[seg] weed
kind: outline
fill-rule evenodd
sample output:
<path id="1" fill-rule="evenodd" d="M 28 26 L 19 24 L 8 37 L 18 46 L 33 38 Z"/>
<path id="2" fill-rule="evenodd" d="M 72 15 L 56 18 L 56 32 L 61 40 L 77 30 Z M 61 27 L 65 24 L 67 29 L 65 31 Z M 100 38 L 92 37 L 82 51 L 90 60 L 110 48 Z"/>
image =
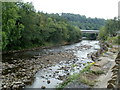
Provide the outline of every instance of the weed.
<path id="1" fill-rule="evenodd" d="M 93 79 L 93 81 L 89 80 L 86 76 L 82 75 L 80 75 L 80 82 L 90 86 L 93 86 L 95 82 Z"/>
<path id="2" fill-rule="evenodd" d="M 66 85 L 79 77 L 79 74 L 72 74 L 74 75 L 70 75 L 65 81 L 62 82 L 64 83 L 62 83 L 57 86 L 57 90 L 60 90 L 66 86 Z"/>
<path id="3" fill-rule="evenodd" d="M 64 83 L 59 84 L 56 88 L 58 89 L 56 90 L 60 90 L 64 88 L 65 88 L 66 85 L 68 85 L 68 83 L 73 82 L 71 81 L 77 80 L 81 83 L 88 84 L 86 85 L 93 86 L 95 82 L 93 79 L 93 81 L 89 80 L 85 75 L 84 77 L 84 73 L 92 73 L 92 70 L 91 72 L 90 67 L 94 64 L 96 63 L 94 61 L 93 63 L 89 63 L 84 69 L 79 72 L 81 73 L 76 73 L 72 75 L 71 75 L 64 81 L 62 82 Z M 93 73 L 99 74 L 103 72 L 98 71 L 96 72 Z M 74 65 L 73 63 L 72 67 L 76 67 L 75 63 Z"/>

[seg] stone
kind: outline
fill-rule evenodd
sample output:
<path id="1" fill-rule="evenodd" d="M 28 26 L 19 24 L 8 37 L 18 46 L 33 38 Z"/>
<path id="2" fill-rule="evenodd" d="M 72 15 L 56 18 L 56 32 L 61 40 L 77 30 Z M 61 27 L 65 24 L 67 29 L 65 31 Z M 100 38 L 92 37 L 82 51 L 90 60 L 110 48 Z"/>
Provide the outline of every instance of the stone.
<path id="1" fill-rule="evenodd" d="M 51 75 L 48 76 L 51 77 Z"/>
<path id="2" fill-rule="evenodd" d="M 116 79 L 117 81 L 117 76 L 113 76 L 115 77 L 112 77 L 112 79 Z"/>
<path id="3" fill-rule="evenodd" d="M 42 85 L 41 89 L 45 89 L 47 87 L 43 86 Z"/>
<path id="4" fill-rule="evenodd" d="M 109 89 L 113 89 L 114 88 L 113 84 L 109 83 L 111 84 L 108 84 L 107 88 Z"/>
<path id="5" fill-rule="evenodd" d="M 91 66 L 90 70 L 94 72 L 101 70 L 101 68 L 95 66 Z"/>
<path id="6" fill-rule="evenodd" d="M 49 62 L 49 59 L 46 60 Z"/>
<path id="7" fill-rule="evenodd" d="M 112 72 L 118 72 L 118 69 L 113 69 Z"/>
<path id="8" fill-rule="evenodd" d="M 40 77 L 44 78 L 46 77 L 42 76 Z"/>
<path id="9" fill-rule="evenodd" d="M 115 60 L 116 64 L 120 64 L 120 61 L 116 61 Z"/>
<path id="10" fill-rule="evenodd" d="M 4 84 L 3 88 L 7 88 L 6 84 L 5 86 Z"/>
<path id="11" fill-rule="evenodd" d="M 70 75 L 70 73 L 67 73 L 67 75 Z"/>
<path id="12" fill-rule="evenodd" d="M 66 77 L 64 76 L 60 76 L 60 74 L 58 79 L 61 80 L 62 80 Z"/>
<path id="13" fill-rule="evenodd" d="M 50 84 L 50 80 L 49 81 L 48 79 L 47 84 Z"/>
<path id="14" fill-rule="evenodd" d="M 103 59 L 99 59 L 96 61 L 101 61 Z"/>
<path id="15" fill-rule="evenodd" d="M 18 85 L 13 85 L 12 89 L 15 89 L 19 87 Z"/>
<path id="16" fill-rule="evenodd" d="M 108 83 L 115 83 L 117 81 L 114 79 L 110 80 L 109 79 Z"/>
<path id="17" fill-rule="evenodd" d="M 59 73 L 59 71 L 55 71 L 55 73 Z"/>
<path id="18" fill-rule="evenodd" d="M 118 69 L 118 66 L 116 64 L 113 68 L 112 66 L 112 69 Z"/>
<path id="19" fill-rule="evenodd" d="M 94 66 L 99 67 L 100 67 L 100 65 L 95 63 Z"/>

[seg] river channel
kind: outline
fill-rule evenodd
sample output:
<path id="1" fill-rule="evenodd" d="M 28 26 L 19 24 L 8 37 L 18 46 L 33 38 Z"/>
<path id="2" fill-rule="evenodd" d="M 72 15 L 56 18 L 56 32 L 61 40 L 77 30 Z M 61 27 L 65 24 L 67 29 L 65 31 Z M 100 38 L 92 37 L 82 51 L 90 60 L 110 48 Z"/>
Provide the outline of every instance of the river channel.
<path id="1" fill-rule="evenodd" d="M 14 59 L 18 60 L 23 59 L 28 59 L 46 55 L 46 56 L 52 53 L 62 53 L 60 52 L 74 53 L 72 54 L 76 57 L 73 59 L 65 60 L 59 61 L 59 62 L 52 65 L 48 67 L 38 70 L 34 77 L 36 77 L 31 85 L 27 85 L 26 88 L 39 88 L 43 87 L 50 88 L 54 88 L 61 83 L 67 78 L 67 76 L 71 75 L 75 73 L 79 73 L 88 63 L 92 63 L 93 62 L 87 55 L 92 52 L 95 52 L 100 49 L 99 42 L 100 41 L 83 40 L 83 41 L 70 45 L 61 46 L 47 49 L 42 49 L 27 51 L 11 54 L 3 55 L 3 60 L 6 61 L 13 59 L 14 61 Z"/>

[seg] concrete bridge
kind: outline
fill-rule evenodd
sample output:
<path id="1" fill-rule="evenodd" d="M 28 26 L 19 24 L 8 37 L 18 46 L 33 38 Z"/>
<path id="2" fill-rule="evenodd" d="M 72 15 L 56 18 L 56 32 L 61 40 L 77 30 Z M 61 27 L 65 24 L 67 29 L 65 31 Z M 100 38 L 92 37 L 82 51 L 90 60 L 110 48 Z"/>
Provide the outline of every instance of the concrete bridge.
<path id="1" fill-rule="evenodd" d="M 99 33 L 99 30 L 81 30 L 82 33 Z"/>

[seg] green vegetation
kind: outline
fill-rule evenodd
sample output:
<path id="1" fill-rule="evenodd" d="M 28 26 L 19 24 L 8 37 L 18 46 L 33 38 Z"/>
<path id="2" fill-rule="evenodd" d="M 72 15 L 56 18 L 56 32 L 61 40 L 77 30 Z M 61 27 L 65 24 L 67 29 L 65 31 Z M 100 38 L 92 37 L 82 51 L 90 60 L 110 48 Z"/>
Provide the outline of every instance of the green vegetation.
<path id="1" fill-rule="evenodd" d="M 96 40 L 98 35 L 99 34 L 91 33 L 84 33 L 83 32 L 82 37 L 86 37 L 87 40 Z"/>
<path id="2" fill-rule="evenodd" d="M 120 40 L 119 38 L 118 40 L 118 36 L 113 36 L 115 37 L 107 37 L 107 41 L 114 44 L 118 44 L 119 43 L 120 44 L 118 41 Z"/>
<path id="3" fill-rule="evenodd" d="M 89 18 L 91 17 L 87 18 L 86 16 L 77 14 L 66 13 L 62 13 L 61 16 L 62 17 L 69 21 L 71 24 L 76 26 L 80 28 L 80 29 L 87 30 L 99 30 L 101 26 L 104 26 L 106 22 L 104 19 L 94 18 Z"/>
<path id="4" fill-rule="evenodd" d="M 14 50 L 26 48 L 31 48 L 41 46 L 48 46 L 60 44 L 72 42 L 76 42 L 80 40 L 81 38 L 81 32 L 79 28 L 70 24 L 63 18 L 59 16 L 54 15 L 54 16 L 49 14 L 45 14 L 41 12 L 36 12 L 32 3 L 26 3 L 18 2 L 20 3 L 7 2 L 3 2 L 2 5 L 2 49 L 5 50 Z"/>
<path id="5" fill-rule="evenodd" d="M 64 83 L 59 84 L 57 87 L 58 90 L 61 89 L 65 88 L 66 85 L 68 85 L 68 83 L 75 81 L 77 81 L 79 83 L 83 83 L 90 86 L 93 86 L 96 81 L 97 80 L 92 79 L 94 78 L 94 76 L 102 74 L 104 74 L 104 71 L 100 70 L 94 71 L 90 70 L 90 67 L 95 63 L 91 63 L 87 65 L 84 69 L 79 72 L 81 73 L 76 73 L 72 75 L 70 75 L 67 79 L 62 82 Z M 87 75 L 88 75 L 88 76 L 87 77 Z"/>
<path id="6" fill-rule="evenodd" d="M 94 73 L 96 75 L 104 74 L 106 73 L 102 70 L 98 70 L 96 71 L 92 71 L 92 73 Z"/>
<path id="7" fill-rule="evenodd" d="M 106 25 L 100 29 L 99 37 L 98 35 L 99 40 L 106 41 L 107 41 L 113 44 L 120 44 L 120 34 L 119 36 L 116 32 L 120 30 L 120 20 L 116 18 L 115 17 L 112 21 L 112 19 L 108 20 L 107 21 Z"/>
<path id="8" fill-rule="evenodd" d="M 1 19 L 2 15 L 2 8 L 1 10 L 2 6 L 2 3 L 0 1 L 0 53 L 2 49 L 2 21 L 1 23 L 2 19 L 2 17 Z"/>
<path id="9" fill-rule="evenodd" d="M 80 83 L 83 83 L 87 85 L 92 86 L 94 85 L 96 81 L 94 80 L 89 80 L 87 76 L 84 76 L 84 74 L 80 74 L 79 76 L 80 80 L 79 78 Z"/>
<path id="10" fill-rule="evenodd" d="M 105 21 L 104 19 L 100 19 L 94 18 L 95 19 L 89 18 L 87 18 L 84 16 L 72 14 L 66 13 L 68 14 L 62 13 L 62 15 L 56 14 L 49 14 L 41 12 L 36 12 L 32 3 L 28 3 L 16 2 L 18 3 L 12 2 L 3 2 L 2 5 L 2 46 L 3 51 L 12 50 L 16 50 L 20 49 L 37 47 L 42 46 L 48 46 L 61 44 L 75 42 L 79 41 L 81 38 L 82 37 L 80 29 L 98 29 L 102 26 L 104 25 Z"/>
<path id="11" fill-rule="evenodd" d="M 81 73 L 90 72 L 90 67 L 94 64 L 88 64 L 84 69 L 79 72 Z"/>
<path id="12" fill-rule="evenodd" d="M 73 64 L 72 63 L 71 67 L 77 67 L 79 65 Z"/>
<path id="13" fill-rule="evenodd" d="M 66 85 L 79 77 L 79 74 L 72 74 L 74 75 L 70 75 L 65 81 L 62 82 L 64 83 L 59 84 L 56 88 L 59 90 L 65 87 Z"/>
<path id="14" fill-rule="evenodd" d="M 64 81 L 62 82 L 64 83 L 59 84 L 57 87 L 58 90 L 63 88 L 67 85 L 69 85 L 67 84 L 75 80 L 77 80 L 80 76 L 80 74 L 84 72 L 87 72 L 90 68 L 91 64 L 89 64 L 89 65 L 85 67 L 81 72 L 80 70 L 80 73 L 76 73 L 72 75 L 71 75 Z M 73 64 L 73 66 L 74 66 L 74 65 Z"/>

